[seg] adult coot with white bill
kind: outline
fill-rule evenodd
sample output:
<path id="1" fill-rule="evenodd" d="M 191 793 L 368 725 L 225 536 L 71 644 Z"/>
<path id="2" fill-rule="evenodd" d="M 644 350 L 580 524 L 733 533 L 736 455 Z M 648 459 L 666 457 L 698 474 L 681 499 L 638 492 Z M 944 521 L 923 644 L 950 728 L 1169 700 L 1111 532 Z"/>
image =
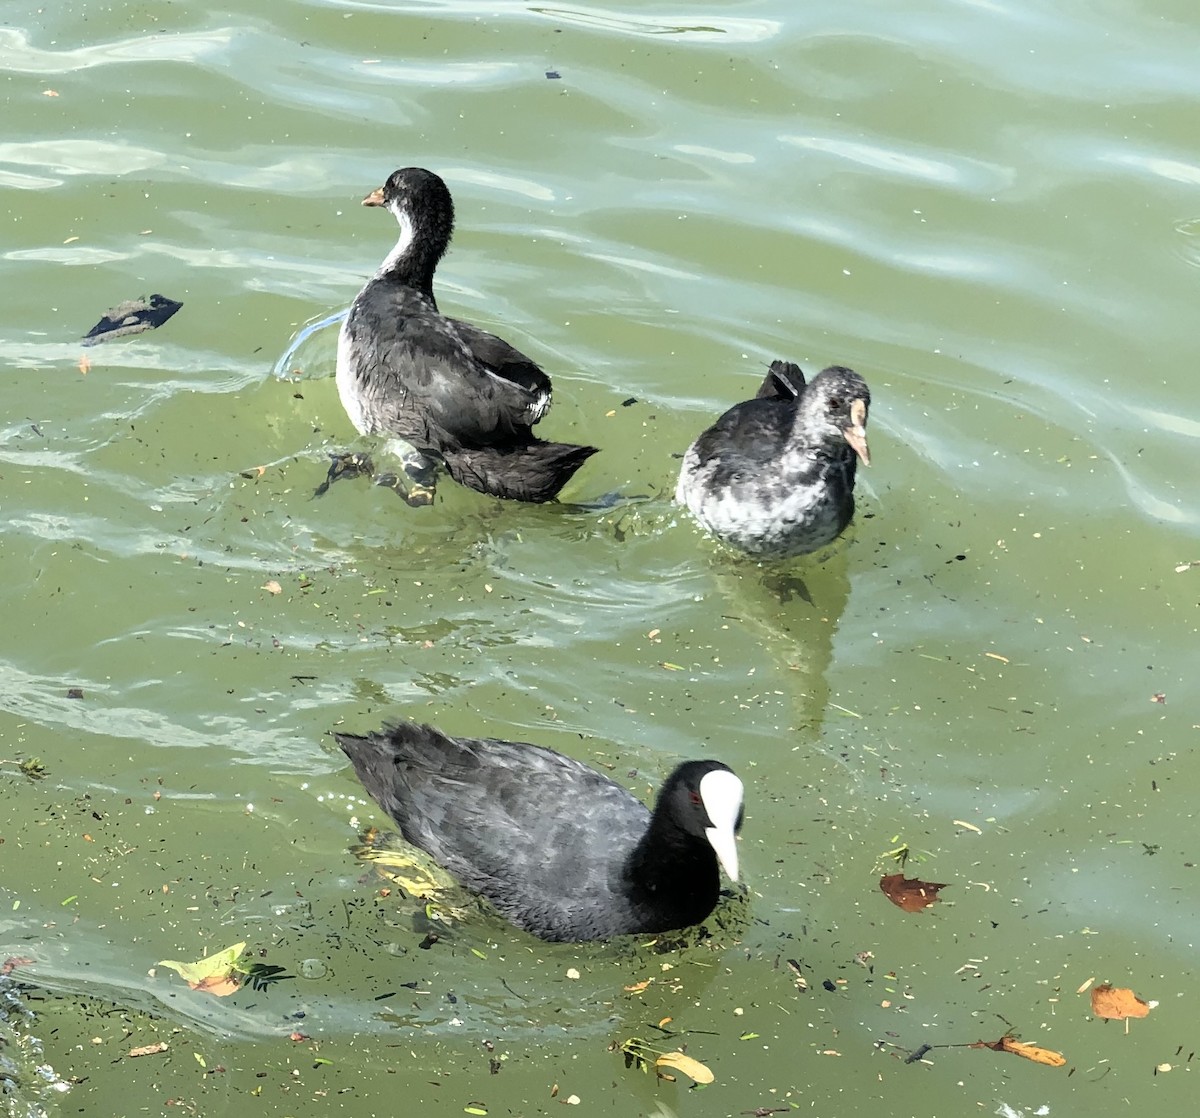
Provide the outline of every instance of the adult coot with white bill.
<path id="1" fill-rule="evenodd" d="M 743 783 L 726 765 L 710 760 L 681 763 L 664 781 L 652 811 L 622 787 L 584 763 L 539 746 L 493 739 L 453 738 L 427 726 L 402 721 L 365 736 L 334 734 L 366 789 L 398 824 L 406 841 L 428 853 L 466 888 L 485 897 L 512 924 L 544 939 L 560 941 L 596 940 L 629 933 L 652 933 L 695 925 L 711 913 L 719 899 L 719 864 L 734 882 L 739 875 L 735 836 L 742 823 Z"/>

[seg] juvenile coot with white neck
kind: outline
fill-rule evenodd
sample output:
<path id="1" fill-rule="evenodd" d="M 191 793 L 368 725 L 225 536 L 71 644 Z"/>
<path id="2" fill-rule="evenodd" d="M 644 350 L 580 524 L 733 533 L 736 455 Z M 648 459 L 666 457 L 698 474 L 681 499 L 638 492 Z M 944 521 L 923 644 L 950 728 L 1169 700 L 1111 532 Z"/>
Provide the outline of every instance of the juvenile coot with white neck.
<path id="1" fill-rule="evenodd" d="M 687 507 L 702 526 L 723 542 L 759 559 L 782 559 L 812 552 L 832 542 L 845 530 L 854 513 L 853 491 L 857 461 L 870 465 L 866 428 L 871 393 L 862 377 L 847 367 L 831 366 L 807 383 L 798 365 L 775 360 L 755 398 L 733 406 L 696 439 L 685 454 L 675 498 Z"/>
<path id="2" fill-rule="evenodd" d="M 452 237 L 454 218 L 453 198 L 442 179 L 428 170 L 410 167 L 395 171 L 384 185 L 364 198 L 363 205 L 388 208 L 401 227 L 398 242 L 354 300 L 339 336 L 336 378 L 340 398 L 352 423 L 361 434 L 393 436 L 409 444 L 403 458 L 407 482 L 401 491 L 411 505 L 431 503 L 439 464 L 443 463 L 454 479 L 485 494 L 531 502 L 551 501 L 596 448 L 541 441 L 531 431 L 551 405 L 551 381 L 536 363 L 496 336 L 439 312 L 432 287 L 435 270 Z M 328 479 L 370 467 L 364 455 L 336 458 Z"/>
<path id="3" fill-rule="evenodd" d="M 716 760 L 692 761 L 679 765 L 663 783 L 652 812 L 628 791 L 589 766 L 544 747 L 494 739 L 451 738 L 430 727 L 402 721 L 365 736 L 334 734 L 367 791 L 397 822 L 406 841 L 430 854 L 464 886 L 487 899 L 511 924 L 549 941 L 582 941 L 683 928 L 704 920 L 718 903 L 720 865 L 734 882 L 739 875 L 735 836 L 742 823 L 742 783 L 732 771 Z"/>

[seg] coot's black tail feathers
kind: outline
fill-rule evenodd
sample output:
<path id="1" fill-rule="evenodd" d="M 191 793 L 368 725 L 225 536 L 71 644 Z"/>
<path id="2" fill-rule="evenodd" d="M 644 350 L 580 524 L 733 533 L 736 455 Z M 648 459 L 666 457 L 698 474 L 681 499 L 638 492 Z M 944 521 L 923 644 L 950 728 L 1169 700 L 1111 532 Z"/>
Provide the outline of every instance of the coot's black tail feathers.
<path id="1" fill-rule="evenodd" d="M 403 833 L 405 812 L 395 792 L 396 784 L 395 771 L 398 759 L 380 734 L 358 735 L 334 732 L 334 737 L 351 762 L 361 784 L 400 825 Z"/>
<path id="2" fill-rule="evenodd" d="M 480 492 L 502 498 L 535 503 L 547 502 L 555 498 L 573 475 L 599 448 L 534 440 L 524 445 L 462 449 L 441 449 L 447 468 L 454 480 Z"/>
<path id="3" fill-rule="evenodd" d="M 756 398 L 766 398 L 797 399 L 803 394 L 806 384 L 805 376 L 798 365 L 784 360 L 774 360 L 770 366 L 767 374 L 756 394 Z"/>
<path id="4" fill-rule="evenodd" d="M 334 737 L 351 762 L 361 784 L 380 805 L 399 825 L 405 840 L 422 846 L 428 842 L 426 820 L 413 811 L 412 796 L 415 788 L 423 788 L 444 769 L 460 767 L 469 745 L 448 737 L 432 727 L 415 723 L 385 724 L 382 730 L 364 736 L 334 732 Z"/>
<path id="5" fill-rule="evenodd" d="M 460 766 L 466 757 L 471 756 L 470 742 L 451 738 L 431 726 L 413 722 L 389 722 L 379 731 L 364 735 L 335 732 L 333 736 L 352 763 L 361 780 L 374 795 L 381 785 L 395 783 L 394 768 L 401 763 L 413 764 L 422 770 L 438 772 L 447 768 L 451 762 Z"/>

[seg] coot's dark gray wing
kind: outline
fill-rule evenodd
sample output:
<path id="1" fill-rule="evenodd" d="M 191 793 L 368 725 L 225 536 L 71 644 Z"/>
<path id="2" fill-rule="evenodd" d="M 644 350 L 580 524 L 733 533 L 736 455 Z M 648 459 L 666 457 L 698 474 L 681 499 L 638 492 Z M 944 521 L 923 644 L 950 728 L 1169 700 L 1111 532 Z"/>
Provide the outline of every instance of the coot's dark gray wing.
<path id="1" fill-rule="evenodd" d="M 743 402 L 732 407 L 696 439 L 686 456 L 688 462 L 710 465 L 712 472 L 711 484 L 727 484 L 740 476 L 751 476 L 763 469 L 773 469 L 782 454 L 788 450 L 796 408 L 795 401 L 772 398 L 763 398 Z"/>
<path id="2" fill-rule="evenodd" d="M 357 382 L 359 401 L 372 430 L 399 435 L 419 445 L 439 448 L 445 443 L 474 446 L 532 438 L 529 428 L 544 408 L 544 403 L 518 380 L 509 379 L 494 372 L 472 352 L 453 321 L 440 315 L 430 300 L 410 288 L 377 278 L 366 286 L 355 301 L 344 327 L 343 344 Z"/>
<path id="3" fill-rule="evenodd" d="M 487 739 L 453 739 L 430 727 L 402 722 L 366 737 L 336 734 L 364 786 L 399 825 L 406 840 L 429 853 L 467 888 L 484 896 L 511 922 L 546 939 L 597 938 L 630 930 L 629 900 L 620 890 L 625 862 L 648 826 L 650 811 L 626 790 L 584 764 L 538 746 Z"/>
<path id="4" fill-rule="evenodd" d="M 538 364 L 501 338 L 465 321 L 451 318 L 451 322 L 461 338 L 478 360 L 496 375 L 514 383 L 535 394 L 544 393 L 548 401 L 551 391 L 551 380 Z"/>

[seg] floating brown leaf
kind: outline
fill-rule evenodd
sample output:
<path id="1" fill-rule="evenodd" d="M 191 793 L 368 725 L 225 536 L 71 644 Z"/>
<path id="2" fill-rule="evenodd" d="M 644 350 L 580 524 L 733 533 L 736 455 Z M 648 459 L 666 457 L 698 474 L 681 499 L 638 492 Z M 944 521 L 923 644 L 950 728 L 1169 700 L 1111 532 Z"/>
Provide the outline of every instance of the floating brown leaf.
<path id="1" fill-rule="evenodd" d="M 1020 1041 L 1006 1033 L 995 1042 L 979 1041 L 968 1046 L 974 1048 L 985 1048 L 999 1052 L 1007 1052 L 1050 1067 L 1060 1067 L 1066 1064 L 1066 1058 L 1060 1053 L 1040 1047 L 1030 1043 Z"/>
<path id="2" fill-rule="evenodd" d="M 169 1047 L 166 1042 L 158 1042 L 156 1043 L 131 1049 L 126 1055 L 133 1058 L 162 1053 L 167 1051 Z"/>
<path id="3" fill-rule="evenodd" d="M 1038 1063 L 1053 1067 L 1060 1067 L 1066 1064 L 1066 1058 L 1060 1053 L 1039 1047 L 1031 1043 L 1021 1042 L 1010 1036 L 1001 1037 L 1000 1050 L 1014 1054 Z"/>
<path id="4" fill-rule="evenodd" d="M 947 884 L 925 882 L 918 879 L 907 879 L 901 873 L 882 876 L 879 886 L 891 902 L 907 912 L 919 912 L 938 901 L 938 892 Z"/>
<path id="5" fill-rule="evenodd" d="M 1095 1016 L 1110 1019 L 1124 1019 L 1132 1017 L 1144 1017 L 1149 1014 L 1151 1006 L 1136 995 L 1131 989 L 1114 987 L 1106 984 L 1095 987 L 1091 992 L 1092 1010 Z"/>

